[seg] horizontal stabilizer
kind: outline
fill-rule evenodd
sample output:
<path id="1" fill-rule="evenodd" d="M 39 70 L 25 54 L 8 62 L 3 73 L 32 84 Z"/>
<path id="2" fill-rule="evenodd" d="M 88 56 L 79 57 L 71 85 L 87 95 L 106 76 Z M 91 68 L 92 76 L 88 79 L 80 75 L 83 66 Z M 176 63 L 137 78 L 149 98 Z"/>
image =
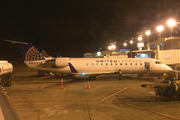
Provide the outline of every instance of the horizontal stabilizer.
<path id="1" fill-rule="evenodd" d="M 9 42 L 13 44 L 15 43 L 22 44 L 29 44 L 26 42 L 22 42 L 10 40 L 5 40 L 3 41 Z"/>

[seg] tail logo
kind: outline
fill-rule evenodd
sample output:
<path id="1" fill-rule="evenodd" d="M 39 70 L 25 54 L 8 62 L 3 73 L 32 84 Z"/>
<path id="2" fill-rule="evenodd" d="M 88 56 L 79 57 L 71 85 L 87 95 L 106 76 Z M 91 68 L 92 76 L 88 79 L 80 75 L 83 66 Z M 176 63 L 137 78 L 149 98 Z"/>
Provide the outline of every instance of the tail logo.
<path id="1" fill-rule="evenodd" d="M 35 47 L 31 47 L 27 52 L 25 58 L 26 61 L 30 61 L 39 60 L 45 60 L 45 59 Z"/>

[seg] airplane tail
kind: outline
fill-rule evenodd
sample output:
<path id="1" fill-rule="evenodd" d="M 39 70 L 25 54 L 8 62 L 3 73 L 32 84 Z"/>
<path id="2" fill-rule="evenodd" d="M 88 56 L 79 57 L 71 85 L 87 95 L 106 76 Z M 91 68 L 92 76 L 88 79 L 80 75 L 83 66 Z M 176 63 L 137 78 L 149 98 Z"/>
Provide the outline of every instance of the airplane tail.
<path id="1" fill-rule="evenodd" d="M 45 60 L 45 58 L 32 44 L 28 42 L 23 42 L 8 40 L 3 40 L 9 42 L 13 44 L 16 43 L 20 45 L 17 46 L 19 50 L 24 57 L 25 61 L 34 61 L 41 60 Z"/>

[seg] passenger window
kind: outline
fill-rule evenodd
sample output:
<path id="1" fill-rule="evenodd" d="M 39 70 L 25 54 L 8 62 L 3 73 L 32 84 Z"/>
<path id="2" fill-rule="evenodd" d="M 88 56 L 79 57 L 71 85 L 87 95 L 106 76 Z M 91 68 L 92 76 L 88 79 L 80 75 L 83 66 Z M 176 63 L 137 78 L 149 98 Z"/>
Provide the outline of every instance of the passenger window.
<path id="1" fill-rule="evenodd" d="M 132 65 L 132 63 L 129 64 Z"/>
<path id="2" fill-rule="evenodd" d="M 103 63 L 100 64 L 103 65 Z"/>
<path id="3" fill-rule="evenodd" d="M 127 63 L 124 64 L 127 65 Z"/>
<path id="4" fill-rule="evenodd" d="M 142 65 L 142 63 L 139 64 Z"/>
<path id="5" fill-rule="evenodd" d="M 93 67 L 93 62 L 92 65 Z"/>
<path id="6" fill-rule="evenodd" d="M 111 64 L 112 66 L 112 63 Z"/>
<path id="7" fill-rule="evenodd" d="M 117 63 L 114 64 L 117 65 Z"/>
<path id="8" fill-rule="evenodd" d="M 119 64 L 122 65 L 122 63 Z"/>
<path id="9" fill-rule="evenodd" d="M 95 64 L 98 65 L 98 63 Z"/>
<path id="10" fill-rule="evenodd" d="M 108 63 L 105 64 L 108 65 Z"/>
<path id="11" fill-rule="evenodd" d="M 137 65 L 137 63 L 134 64 Z"/>
<path id="12" fill-rule="evenodd" d="M 88 67 L 88 62 L 87 65 Z"/>

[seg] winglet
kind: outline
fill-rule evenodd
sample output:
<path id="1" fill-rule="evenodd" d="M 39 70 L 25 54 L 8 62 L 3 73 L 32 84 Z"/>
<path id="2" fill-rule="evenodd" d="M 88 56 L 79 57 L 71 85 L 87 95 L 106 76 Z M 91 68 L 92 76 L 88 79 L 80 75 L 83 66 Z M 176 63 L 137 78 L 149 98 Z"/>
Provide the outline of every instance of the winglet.
<path id="1" fill-rule="evenodd" d="M 72 73 L 79 73 L 77 71 L 71 63 L 68 63 Z"/>

